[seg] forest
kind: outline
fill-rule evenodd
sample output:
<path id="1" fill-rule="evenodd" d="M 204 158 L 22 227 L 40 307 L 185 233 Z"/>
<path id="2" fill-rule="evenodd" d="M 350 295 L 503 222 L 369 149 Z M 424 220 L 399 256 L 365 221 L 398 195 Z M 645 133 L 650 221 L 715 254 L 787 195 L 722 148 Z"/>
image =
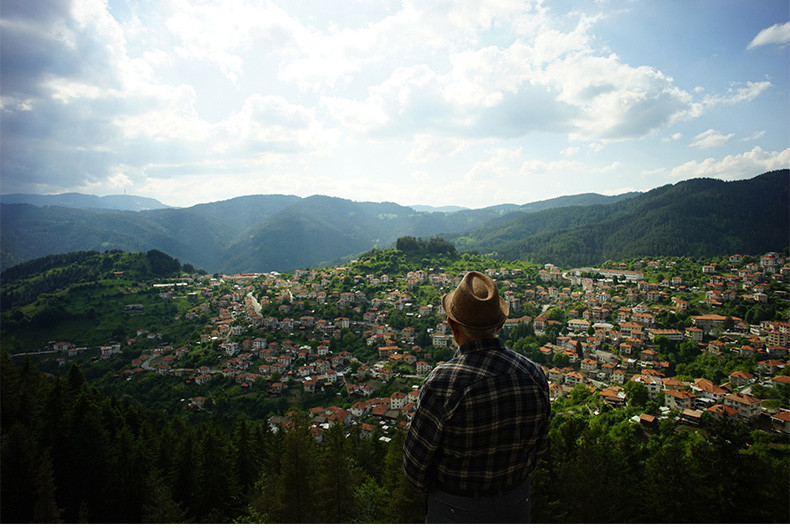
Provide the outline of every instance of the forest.
<path id="1" fill-rule="evenodd" d="M 357 429 L 330 428 L 319 444 L 308 430 L 309 420 L 298 408 L 289 412 L 292 426 L 273 432 L 265 422 L 241 417 L 228 426 L 150 411 L 127 399 L 110 398 L 88 383 L 75 363 L 64 377 L 45 376 L 28 360 L 15 365 L 4 352 L 0 372 L 0 424 L 3 433 L 0 480 L 3 523 L 179 523 L 183 522 L 240 523 L 422 523 L 425 498 L 407 483 L 402 469 L 402 431 L 392 436 L 390 443 L 362 437 Z M 644 411 L 644 400 L 633 396 L 626 408 L 612 409 L 591 393 L 575 389 L 569 399 L 553 407 L 549 447 L 532 476 L 532 521 L 542 523 L 787 522 L 790 518 L 787 438 L 740 425 L 709 420 L 694 428 L 666 419 L 654 430 L 628 419 Z"/>

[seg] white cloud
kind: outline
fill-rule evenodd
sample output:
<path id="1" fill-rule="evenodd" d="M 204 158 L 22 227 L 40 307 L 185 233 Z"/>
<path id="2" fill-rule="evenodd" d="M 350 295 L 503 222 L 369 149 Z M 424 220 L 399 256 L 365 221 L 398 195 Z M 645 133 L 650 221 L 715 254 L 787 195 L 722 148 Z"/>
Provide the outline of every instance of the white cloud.
<path id="1" fill-rule="evenodd" d="M 750 178 L 768 171 L 790 167 L 790 148 L 780 151 L 764 151 L 761 147 L 756 147 L 751 150 L 740 154 L 729 155 L 720 160 L 712 158 L 707 158 L 701 161 L 689 161 L 670 170 L 668 174 L 668 179 L 673 182 L 702 177 L 715 178 L 729 181 Z"/>
<path id="2" fill-rule="evenodd" d="M 762 130 L 756 132 L 750 136 L 748 137 L 742 138 L 741 141 L 751 141 L 763 138 L 766 134 L 766 130 Z"/>
<path id="3" fill-rule="evenodd" d="M 760 82 L 747 82 L 745 87 L 729 90 L 724 94 L 708 96 L 704 97 L 700 105 L 705 108 L 723 105 L 729 105 L 752 101 L 765 91 L 771 87 L 772 83 L 768 81 L 762 81 Z"/>
<path id="4" fill-rule="evenodd" d="M 326 138 L 321 126 L 316 120 L 314 110 L 290 103 L 282 96 L 254 94 L 246 100 L 241 110 L 222 122 L 215 128 L 216 136 L 216 143 L 213 149 L 218 152 L 291 151 L 315 150 L 323 146 Z"/>
<path id="5" fill-rule="evenodd" d="M 681 133 L 677 132 L 670 136 L 662 139 L 663 142 L 667 142 L 676 141 L 680 140 L 683 136 Z"/>
<path id="6" fill-rule="evenodd" d="M 512 174 L 512 170 L 521 158 L 521 148 L 497 148 L 492 151 L 487 159 L 478 162 L 464 175 L 463 182 L 466 184 L 484 184 L 492 181 L 499 177 Z"/>
<path id="7" fill-rule="evenodd" d="M 590 169 L 590 173 L 595 174 L 602 174 L 610 172 L 615 170 L 620 167 L 621 163 L 619 162 L 615 162 L 603 167 L 594 167 Z"/>
<path id="8" fill-rule="evenodd" d="M 461 140 L 442 138 L 429 134 L 421 134 L 416 137 L 412 148 L 406 158 L 409 162 L 417 164 L 426 164 L 441 159 L 446 159 L 455 156 L 468 148 L 469 142 Z"/>
<path id="9" fill-rule="evenodd" d="M 691 147 L 698 148 L 710 148 L 720 146 L 724 144 L 735 135 L 733 133 L 727 134 L 723 134 L 713 129 L 710 129 L 695 136 L 690 144 Z"/>
<path id="10" fill-rule="evenodd" d="M 254 48 L 254 52 L 266 54 L 295 49 L 307 32 L 303 26 L 292 18 L 281 8 L 271 3 L 263 3 L 239 1 L 194 3 L 186 0 L 175 0 L 170 6 L 166 26 L 176 43 L 175 51 L 180 55 L 196 60 L 205 60 L 217 67 L 224 76 L 235 84 L 244 73 L 245 55 Z"/>
<path id="11" fill-rule="evenodd" d="M 790 40 L 790 21 L 782 24 L 776 24 L 762 30 L 754 38 L 747 47 L 747 49 L 753 49 L 761 46 L 773 44 L 787 44 Z"/>

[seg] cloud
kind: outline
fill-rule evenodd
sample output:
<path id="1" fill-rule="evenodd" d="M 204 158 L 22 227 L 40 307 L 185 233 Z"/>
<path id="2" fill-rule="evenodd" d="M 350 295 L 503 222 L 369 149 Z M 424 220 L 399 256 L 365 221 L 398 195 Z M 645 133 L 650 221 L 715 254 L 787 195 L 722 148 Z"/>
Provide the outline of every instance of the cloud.
<path id="1" fill-rule="evenodd" d="M 718 95 L 707 96 L 702 99 L 697 112 L 701 113 L 702 109 L 725 105 L 729 105 L 752 101 L 765 91 L 772 87 L 772 83 L 768 81 L 761 81 L 759 82 L 747 82 L 746 86 L 735 89 L 730 88 L 726 93 Z"/>
<path id="2" fill-rule="evenodd" d="M 399 68 L 383 83 L 370 88 L 366 99 L 335 98 L 326 100 L 330 113 L 344 125 L 369 134 L 396 134 L 418 132 L 440 133 L 460 137 L 504 138 L 521 136 L 532 131 L 562 133 L 575 140 L 620 140 L 640 137 L 693 112 L 692 96 L 674 86 L 672 79 L 649 67 L 631 67 L 615 56 L 601 57 L 590 55 L 581 37 L 560 39 L 551 46 L 518 40 L 506 48 L 488 47 L 451 55 L 451 69 L 442 74 L 427 65 Z"/>
<path id="3" fill-rule="evenodd" d="M 723 134 L 713 129 L 710 129 L 695 136 L 690 144 L 691 147 L 698 148 L 710 148 L 720 146 L 724 144 L 735 135 L 733 133 L 727 134 Z"/>
<path id="4" fill-rule="evenodd" d="M 621 163 L 619 162 L 614 162 L 609 165 L 602 167 L 595 167 L 590 169 L 590 173 L 595 174 L 601 174 L 613 171 L 620 167 Z"/>
<path id="5" fill-rule="evenodd" d="M 748 137 L 743 138 L 739 141 L 745 141 L 743 142 L 756 140 L 762 138 L 766 135 L 766 131 L 765 130 L 761 130 L 756 132 L 750 136 Z"/>
<path id="6" fill-rule="evenodd" d="M 668 181 L 676 182 L 694 178 L 716 178 L 728 181 L 751 178 L 768 171 L 790 167 L 790 148 L 780 151 L 765 151 L 758 146 L 749 151 L 738 154 L 729 155 L 720 160 L 712 158 L 707 158 L 701 161 L 690 161 L 670 170 L 668 174 Z"/>
<path id="7" fill-rule="evenodd" d="M 790 21 L 782 24 L 776 24 L 760 31 L 754 38 L 747 47 L 747 49 L 753 49 L 761 46 L 773 44 L 787 44 L 790 40 Z"/>
<path id="8" fill-rule="evenodd" d="M 254 192 L 334 193 L 373 199 L 406 195 L 415 204 L 430 196 L 438 202 L 470 205 L 468 194 L 448 195 L 461 178 L 490 182 L 493 196 L 474 199 L 526 200 L 565 193 L 584 177 L 588 189 L 634 163 L 624 157 L 620 168 L 598 155 L 613 143 L 627 141 L 637 150 L 669 134 L 665 129 L 676 122 L 698 120 L 717 107 L 756 101 L 770 90 L 785 91 L 786 81 L 770 70 L 762 82 L 740 81 L 724 93 L 713 93 L 705 78 L 695 81 L 704 87 L 687 88 L 672 78 L 673 62 L 661 63 L 665 71 L 630 50 L 626 58 L 609 50 L 604 3 L 592 2 L 593 15 L 533 0 L 457 0 L 381 2 L 350 0 L 340 10 L 335 3 L 304 4 L 274 0 L 111 2 L 104 0 L 51 0 L 44 11 L 34 2 L 4 1 L 0 27 L 0 167 L 4 192 L 119 192 L 147 193 L 174 205 Z M 697 149 L 721 144 L 732 137 L 712 129 L 691 140 Z M 776 42 L 785 25 L 758 34 L 754 46 Z M 766 141 L 771 139 L 775 124 L 759 123 L 746 130 L 766 129 Z"/>

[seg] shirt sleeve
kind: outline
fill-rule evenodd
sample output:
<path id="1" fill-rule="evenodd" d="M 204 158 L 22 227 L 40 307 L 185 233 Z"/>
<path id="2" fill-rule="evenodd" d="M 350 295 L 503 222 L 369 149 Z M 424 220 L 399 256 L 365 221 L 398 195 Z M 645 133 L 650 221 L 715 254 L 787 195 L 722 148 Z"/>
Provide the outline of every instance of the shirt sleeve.
<path id="1" fill-rule="evenodd" d="M 441 442 L 443 427 L 443 398 L 439 398 L 431 388 L 427 381 L 420 393 L 417 408 L 411 422 L 404 444 L 404 468 L 407 479 L 418 489 L 425 490 L 430 484 L 435 472 L 435 456 Z"/>

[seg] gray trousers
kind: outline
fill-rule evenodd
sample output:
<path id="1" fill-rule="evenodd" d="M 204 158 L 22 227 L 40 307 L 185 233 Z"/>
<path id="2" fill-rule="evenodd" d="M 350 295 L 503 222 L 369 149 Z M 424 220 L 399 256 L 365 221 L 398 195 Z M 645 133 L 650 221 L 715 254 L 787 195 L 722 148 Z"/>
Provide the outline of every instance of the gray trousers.
<path id="1" fill-rule="evenodd" d="M 529 501 L 530 487 L 530 480 L 528 476 L 524 481 L 514 489 L 501 493 L 476 496 L 464 496 L 456 495 L 434 488 L 428 490 L 426 523 L 483 523 L 487 524 L 500 523 L 521 524 L 530 522 L 530 505 Z"/>

